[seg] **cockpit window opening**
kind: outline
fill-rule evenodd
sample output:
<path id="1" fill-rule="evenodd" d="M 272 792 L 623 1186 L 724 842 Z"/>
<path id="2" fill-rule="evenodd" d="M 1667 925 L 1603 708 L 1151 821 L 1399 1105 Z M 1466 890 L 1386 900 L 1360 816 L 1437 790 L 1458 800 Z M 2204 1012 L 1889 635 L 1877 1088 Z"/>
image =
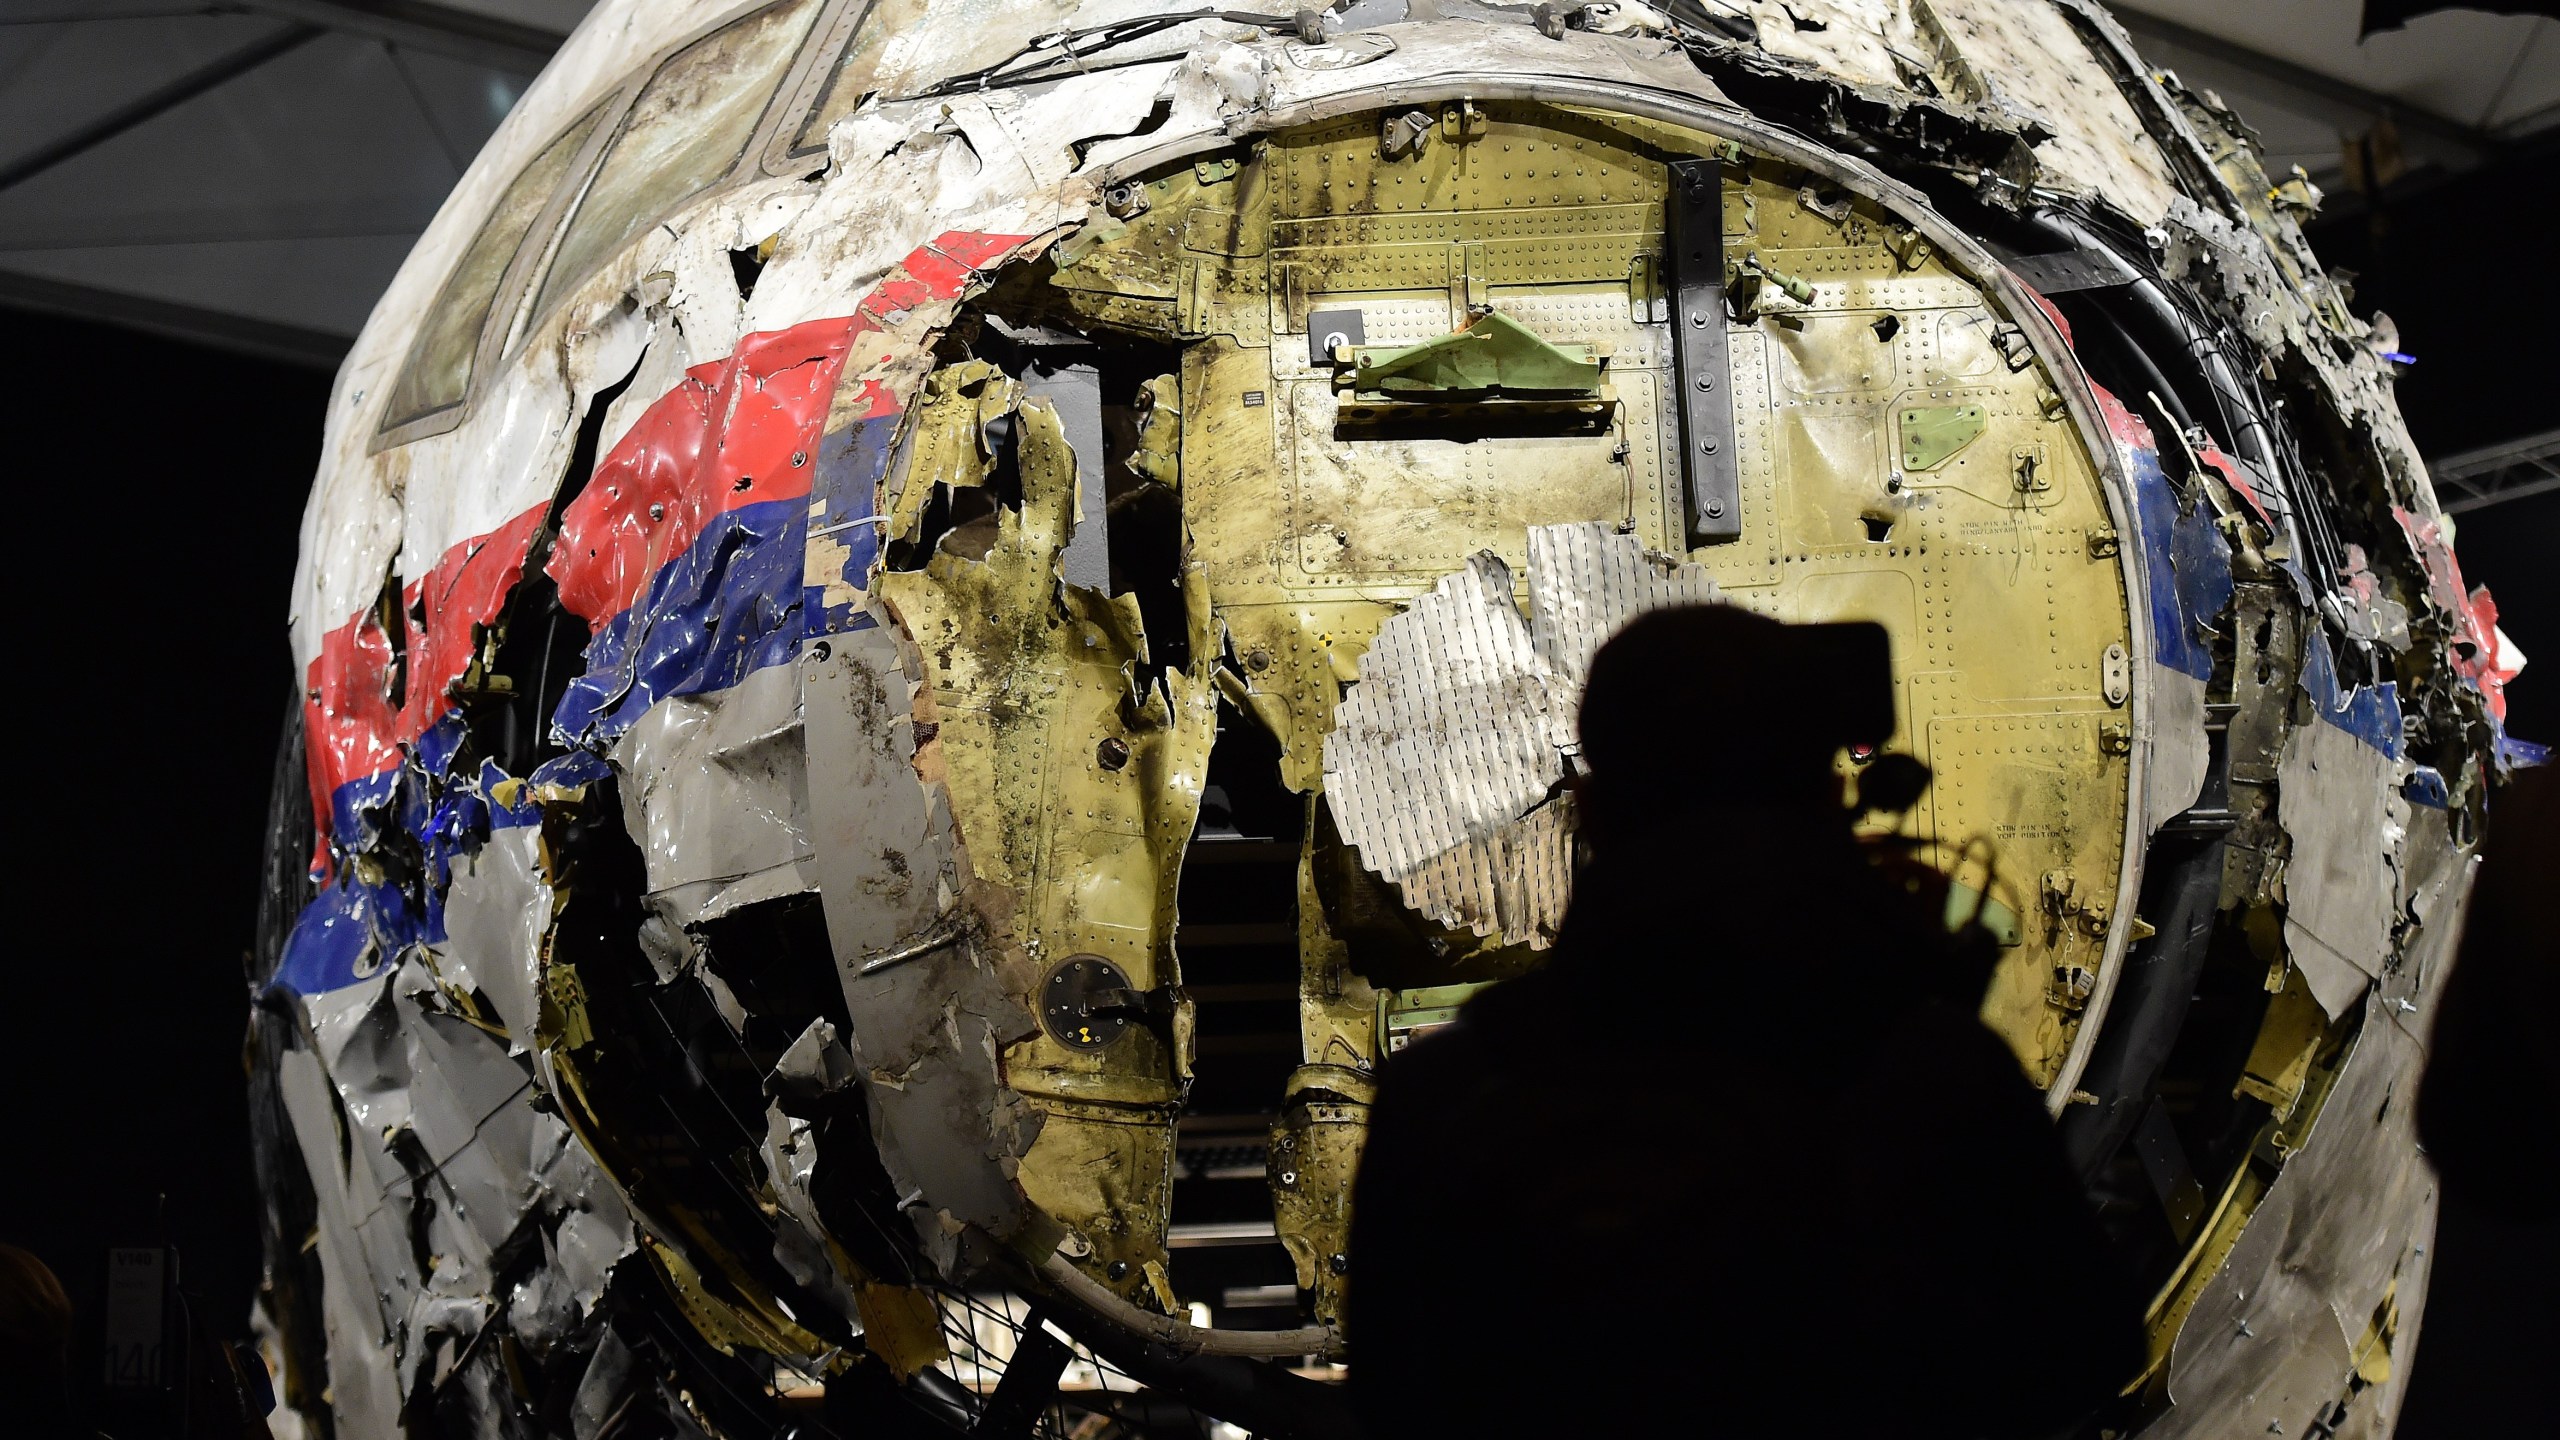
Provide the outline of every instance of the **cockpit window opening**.
<path id="1" fill-rule="evenodd" d="M 506 188 L 427 310 L 386 408 L 381 429 L 387 434 L 458 409 L 468 394 L 485 325 L 514 255 L 567 176 L 610 101 L 595 105 L 539 153 Z"/>
<path id="2" fill-rule="evenodd" d="M 538 315 L 651 224 L 730 174 L 769 108 L 769 103 L 821 7 L 818 0 L 779 0 L 719 28 L 668 57 L 635 99 L 560 240 L 531 313 Z"/>
<path id="3" fill-rule="evenodd" d="M 804 118 L 791 135 L 787 149 L 781 149 L 772 163 L 779 165 L 824 153 L 831 125 L 860 106 L 876 87 L 871 84 L 884 46 L 898 28 L 893 15 L 881 16 L 880 11 L 899 9 L 898 0 L 855 0 L 853 30 L 831 38 L 840 52 L 825 73 L 813 103 L 806 106 Z"/>
<path id="4" fill-rule="evenodd" d="M 895 28 L 894 0 L 838 0 L 828 19 L 823 20 L 787 85 L 763 150 L 763 169 L 773 175 L 809 174 L 824 160 L 828 127 L 847 107 L 837 101 L 847 69 L 868 64 L 856 57 L 874 56 Z M 866 88 L 856 79 L 855 91 Z"/>

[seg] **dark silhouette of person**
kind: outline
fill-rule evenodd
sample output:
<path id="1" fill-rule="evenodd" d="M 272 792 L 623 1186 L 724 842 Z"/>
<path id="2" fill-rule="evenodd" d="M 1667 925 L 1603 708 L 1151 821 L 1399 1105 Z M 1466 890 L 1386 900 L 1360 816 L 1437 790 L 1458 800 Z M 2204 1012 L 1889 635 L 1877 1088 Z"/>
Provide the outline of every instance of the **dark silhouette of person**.
<path id="1" fill-rule="evenodd" d="M 1942 921 L 1943 890 L 1919 899 L 1856 838 L 1834 765 L 1843 746 L 1880 744 L 1894 727 L 1884 633 L 1875 626 L 1793 627 L 1721 605 L 1658 610 L 1629 624 L 1594 657 L 1579 718 L 1585 776 L 1574 790 L 1586 859 L 1550 962 L 1472 999 L 1453 1023 L 1385 1064 L 1355 1195 L 1347 1298 L 1353 1398 L 1368 1437 L 1757 1436 L 2027 1437 L 2065 1429 L 2132 1380 L 2141 1363 L 2140 1305 L 2115 1269 L 2039 1099 L 2009 1048 L 1976 1018 L 1985 971 Z"/>

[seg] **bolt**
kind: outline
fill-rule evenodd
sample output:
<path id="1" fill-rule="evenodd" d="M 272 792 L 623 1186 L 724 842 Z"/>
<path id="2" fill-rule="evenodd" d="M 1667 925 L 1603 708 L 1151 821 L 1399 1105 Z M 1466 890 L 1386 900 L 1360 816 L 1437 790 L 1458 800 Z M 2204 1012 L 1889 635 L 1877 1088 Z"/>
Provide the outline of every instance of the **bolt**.
<path id="1" fill-rule="evenodd" d="M 1711 436 L 1700 441 L 1700 448 L 1703 453 L 1711 455 L 1717 453 L 1719 446 L 1719 441 Z"/>
<path id="2" fill-rule="evenodd" d="M 1297 1171 L 1283 1171 L 1279 1178 L 1282 1185 L 1288 1187 L 1294 1187 L 1298 1182 Z"/>
<path id="3" fill-rule="evenodd" d="M 1708 322 L 1708 318 L 1704 311 L 1696 311 L 1691 314 L 1691 324 L 1697 328 L 1704 328 Z"/>
<path id="4" fill-rule="evenodd" d="M 805 466 L 807 459 L 805 451 L 794 451 L 791 457 L 790 462 L 795 468 Z"/>
<path id="5" fill-rule="evenodd" d="M 1131 1265 L 1125 1260 L 1113 1260 L 1107 1267 L 1107 1276 L 1114 1281 L 1124 1280 L 1131 1271 Z"/>
<path id="6" fill-rule="evenodd" d="M 664 520 L 666 514 L 665 507 L 662 503 L 652 503 L 649 508 L 649 515 L 652 522 Z"/>
<path id="7" fill-rule="evenodd" d="M 1714 383 L 1712 377 L 1701 374 L 1695 381 L 1696 388 L 1703 393 L 1713 390 Z"/>
<path id="8" fill-rule="evenodd" d="M 1267 650 L 1257 649 L 1248 654 L 1246 658 L 1247 668 L 1257 673 L 1266 672 L 1273 667 L 1273 658 Z"/>
<path id="9" fill-rule="evenodd" d="M 1711 518 L 1721 518 L 1724 513 L 1724 504 L 1719 500 L 1709 500 L 1705 507 L 1705 513 Z"/>
<path id="10" fill-rule="evenodd" d="M 1328 1269 L 1334 1275 L 1339 1276 L 1347 1274 L 1349 1267 L 1347 1254 L 1340 1252 L 1335 1252 L 1328 1259 Z"/>
<path id="11" fill-rule="evenodd" d="M 1108 737 L 1101 741 L 1097 749 L 1097 762 L 1104 770 L 1116 772 L 1124 768 L 1129 761 L 1131 754 L 1130 748 L 1125 741 L 1117 737 Z"/>

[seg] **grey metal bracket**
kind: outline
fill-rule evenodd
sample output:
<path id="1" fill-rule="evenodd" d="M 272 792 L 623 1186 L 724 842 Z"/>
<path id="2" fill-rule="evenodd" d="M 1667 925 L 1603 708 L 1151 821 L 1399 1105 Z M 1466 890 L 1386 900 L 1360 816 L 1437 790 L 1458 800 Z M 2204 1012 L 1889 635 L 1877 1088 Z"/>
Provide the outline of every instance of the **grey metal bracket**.
<path id="1" fill-rule="evenodd" d="M 1666 215 L 1666 261 L 1673 300 L 1672 328 L 1681 417 L 1682 473 L 1687 500 L 1689 541 L 1693 545 L 1728 543 L 1741 538 L 1741 501 L 1731 396 L 1725 309 L 1720 160 L 1710 157 L 1671 163 Z"/>

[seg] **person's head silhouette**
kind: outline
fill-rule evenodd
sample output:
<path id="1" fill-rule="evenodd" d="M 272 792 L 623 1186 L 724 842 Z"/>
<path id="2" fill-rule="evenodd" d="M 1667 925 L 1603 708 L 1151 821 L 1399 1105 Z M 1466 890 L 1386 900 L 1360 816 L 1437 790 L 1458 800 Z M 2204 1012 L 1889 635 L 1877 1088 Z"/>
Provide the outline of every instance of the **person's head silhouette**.
<path id="1" fill-rule="evenodd" d="M 1739 808 L 1848 819 L 1832 760 L 1844 745 L 1879 746 L 1895 728 L 1887 634 L 1874 624 L 1787 625 L 1727 604 L 1677 606 L 1640 615 L 1599 649 L 1589 669 L 1578 717 L 1585 774 L 1576 791 L 1582 830 L 1596 852 L 1659 838 L 1691 824 L 1702 810 Z"/>

